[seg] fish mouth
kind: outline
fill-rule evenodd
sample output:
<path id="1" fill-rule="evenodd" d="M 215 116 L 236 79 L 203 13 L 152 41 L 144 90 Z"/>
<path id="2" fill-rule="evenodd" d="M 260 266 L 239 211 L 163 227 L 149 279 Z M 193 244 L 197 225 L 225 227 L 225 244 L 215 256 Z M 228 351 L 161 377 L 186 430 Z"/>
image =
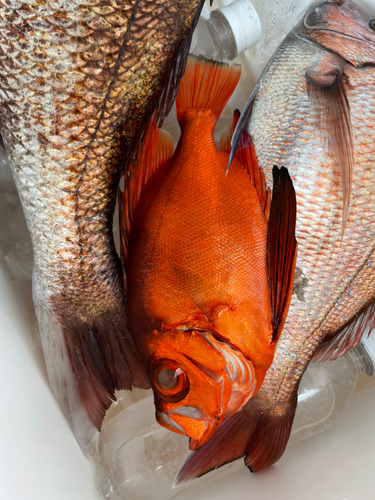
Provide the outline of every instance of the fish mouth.
<path id="1" fill-rule="evenodd" d="M 156 419 L 160 425 L 170 430 L 186 436 L 190 438 L 189 445 L 189 449 L 193 451 L 198 449 L 211 438 L 217 428 L 218 422 L 207 418 L 207 417 L 202 409 L 192 406 L 187 405 L 171 411 L 168 414 L 157 411 L 156 414 Z"/>

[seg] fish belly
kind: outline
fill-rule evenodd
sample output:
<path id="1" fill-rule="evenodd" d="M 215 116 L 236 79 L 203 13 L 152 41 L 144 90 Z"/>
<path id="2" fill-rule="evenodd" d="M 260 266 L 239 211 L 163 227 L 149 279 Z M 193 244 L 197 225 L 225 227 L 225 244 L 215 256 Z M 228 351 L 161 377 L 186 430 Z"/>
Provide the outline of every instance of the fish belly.
<path id="1" fill-rule="evenodd" d="M 325 50 L 290 37 L 278 52 L 262 78 L 250 125 L 260 165 L 264 168 L 268 180 L 271 180 L 271 171 L 274 164 L 287 167 L 293 180 L 297 198 L 297 222 L 296 235 L 298 243 L 297 267 L 300 279 L 290 307 L 285 329 L 293 338 L 302 342 L 313 336 L 318 340 L 341 327 L 368 302 L 375 296 L 374 275 L 371 259 L 375 241 L 375 201 L 372 193 L 375 187 L 372 172 L 375 165 L 374 152 L 375 146 L 371 137 L 371 130 L 375 123 L 374 92 L 375 70 L 360 71 L 347 65 L 345 71 L 350 83 L 347 93 L 350 106 L 355 162 L 353 173 L 352 191 L 347 225 L 342 239 L 342 193 L 340 173 L 338 168 L 330 154 L 315 119 L 313 110 L 307 94 L 305 75 L 306 71 L 318 65 Z"/>

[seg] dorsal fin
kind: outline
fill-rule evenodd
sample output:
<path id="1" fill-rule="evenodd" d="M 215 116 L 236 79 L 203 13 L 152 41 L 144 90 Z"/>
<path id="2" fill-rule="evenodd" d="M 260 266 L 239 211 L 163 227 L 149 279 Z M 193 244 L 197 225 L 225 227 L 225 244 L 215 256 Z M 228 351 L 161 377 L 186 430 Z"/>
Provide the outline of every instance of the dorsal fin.
<path id="1" fill-rule="evenodd" d="M 238 144 L 238 148 L 235 154 L 235 158 L 244 166 L 257 192 L 262 210 L 266 220 L 268 223 L 271 195 L 271 189 L 267 187 L 264 174 L 262 169 L 259 165 L 257 159 L 253 142 L 249 133 L 244 129 Z M 231 150 L 231 141 L 233 134 L 241 115 L 239 110 L 235 110 L 232 123 L 228 128 L 223 131 L 220 142 L 219 150 L 230 154 Z"/>
<path id="2" fill-rule="evenodd" d="M 139 202 L 141 194 L 149 179 L 156 171 L 163 164 L 173 156 L 173 141 L 169 133 L 158 129 L 156 112 L 152 117 L 144 135 L 142 140 L 139 145 L 136 163 L 131 162 L 125 175 L 124 192 L 119 191 L 120 242 L 121 248 L 121 258 L 123 266 L 125 265 L 127 260 L 129 239 L 133 217 L 135 211 Z"/>
<path id="3" fill-rule="evenodd" d="M 273 341 L 277 341 L 286 319 L 290 303 L 292 296 L 297 253 L 297 243 L 295 238 L 296 218 L 296 196 L 292 181 L 287 170 L 284 166 L 280 168 L 273 166 L 273 191 L 267 233 L 267 247 L 272 316 L 273 330 Z"/>

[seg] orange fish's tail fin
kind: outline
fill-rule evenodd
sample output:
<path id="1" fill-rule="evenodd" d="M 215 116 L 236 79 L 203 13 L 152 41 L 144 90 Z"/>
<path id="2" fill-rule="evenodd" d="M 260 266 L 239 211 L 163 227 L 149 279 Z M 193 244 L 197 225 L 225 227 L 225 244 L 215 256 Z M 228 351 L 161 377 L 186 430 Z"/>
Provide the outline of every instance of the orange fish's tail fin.
<path id="1" fill-rule="evenodd" d="M 137 207 L 142 192 L 150 178 L 159 168 L 163 164 L 173 156 L 173 140 L 168 132 L 160 130 L 157 126 L 157 117 L 155 113 L 152 117 L 138 148 L 136 163 L 131 162 L 125 177 L 124 192 L 119 192 L 120 243 L 121 249 L 121 258 L 123 270 L 127 260 L 129 239 L 133 217 L 135 211 Z"/>
<path id="2" fill-rule="evenodd" d="M 268 222 L 271 198 L 271 189 L 266 184 L 264 173 L 258 162 L 253 142 L 249 133 L 244 129 L 241 136 L 236 153 L 234 157 L 241 163 L 247 172 L 257 192 L 262 210 L 266 220 Z M 223 131 L 220 142 L 220 151 L 230 154 L 232 148 L 231 143 L 232 136 L 241 115 L 239 110 L 235 110 L 232 123 L 228 128 Z"/>
<path id="3" fill-rule="evenodd" d="M 202 57 L 189 56 L 184 75 L 180 83 L 180 87 L 176 101 L 177 114 L 177 118 L 179 122 L 189 109 L 210 109 L 218 120 L 227 102 L 237 86 L 241 73 L 241 65 L 231 65 L 214 61 L 208 60 Z"/>
<path id="4" fill-rule="evenodd" d="M 284 453 L 290 434 L 297 403 L 297 390 L 288 404 L 282 412 L 276 403 L 268 407 L 262 403 L 260 393 L 252 399 L 239 411 L 227 419 L 220 425 L 211 439 L 198 450 L 191 453 L 181 467 L 174 481 L 174 486 L 178 486 L 190 480 L 201 476 L 219 467 L 243 457 L 246 465 L 252 472 L 257 472 L 270 466 L 279 460 Z"/>

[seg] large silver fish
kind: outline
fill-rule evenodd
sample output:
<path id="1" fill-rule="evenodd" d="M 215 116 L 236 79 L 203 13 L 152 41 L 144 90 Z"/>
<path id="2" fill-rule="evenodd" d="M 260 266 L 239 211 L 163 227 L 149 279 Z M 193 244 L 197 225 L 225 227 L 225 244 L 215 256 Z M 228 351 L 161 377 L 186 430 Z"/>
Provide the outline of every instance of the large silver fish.
<path id="1" fill-rule="evenodd" d="M 253 138 L 258 159 L 270 183 L 273 165 L 288 167 L 294 185 L 297 199 L 297 218 L 296 235 L 298 247 L 295 288 L 287 320 L 276 349 L 274 359 L 259 393 L 244 408 L 222 424 L 209 442 L 189 458 L 180 471 L 177 482 L 182 482 L 245 455 L 245 464 L 253 471 L 261 470 L 277 461 L 283 453 L 288 440 L 297 402 L 297 390 L 301 377 L 314 354 L 316 359 L 334 359 L 358 343 L 366 327 L 375 326 L 375 147 L 374 137 L 375 117 L 375 20 L 350 0 L 332 0 L 315 3 L 281 45 L 267 66 L 247 107 L 252 114 L 248 128 Z"/>
<path id="2" fill-rule="evenodd" d="M 112 220 L 119 177 L 140 136 L 156 108 L 161 120 L 171 107 L 185 65 L 191 35 L 203 2 L 198 0 L 1 0 L 0 5 L 0 131 L 11 166 L 32 238 L 35 258 L 33 277 L 33 293 L 50 383 L 72 425 L 80 444 L 86 451 L 95 436 L 116 389 L 148 386 L 149 382 L 128 329 L 126 306 L 122 289 L 120 269 L 112 238 Z"/>

